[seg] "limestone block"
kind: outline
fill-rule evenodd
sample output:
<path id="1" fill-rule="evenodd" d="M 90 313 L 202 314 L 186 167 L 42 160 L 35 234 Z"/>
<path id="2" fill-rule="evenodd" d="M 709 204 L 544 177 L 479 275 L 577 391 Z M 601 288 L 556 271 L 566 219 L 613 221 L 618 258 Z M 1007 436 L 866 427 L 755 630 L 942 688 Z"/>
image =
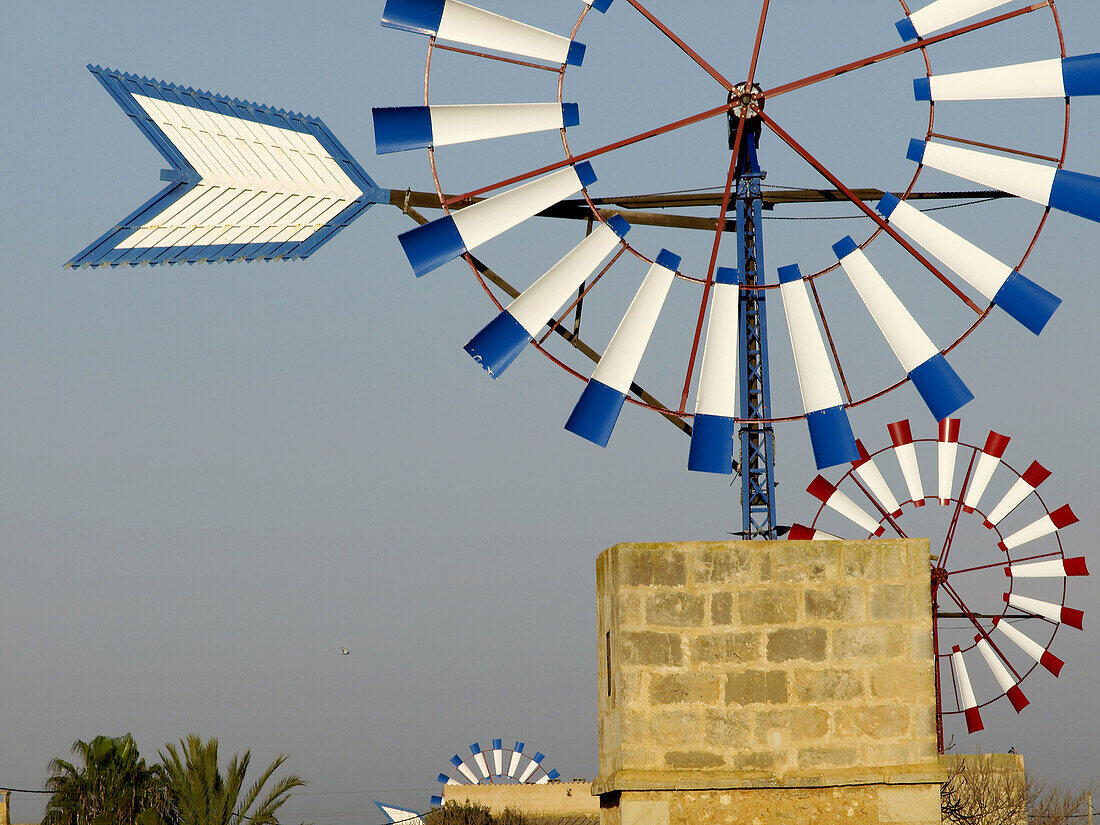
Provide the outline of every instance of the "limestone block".
<path id="1" fill-rule="evenodd" d="M 633 631 L 622 633 L 620 638 L 623 654 L 622 663 L 628 665 L 680 666 L 683 662 L 683 655 L 681 645 L 681 637 L 677 634 L 652 631 Z"/>
<path id="2" fill-rule="evenodd" d="M 774 555 L 774 581 L 785 583 L 799 583 L 812 582 L 819 584 L 824 581 L 838 579 L 841 567 L 841 542 L 801 542 L 785 542 L 778 546 Z"/>
<path id="3" fill-rule="evenodd" d="M 768 710 L 761 710 L 756 713 L 758 737 L 761 732 L 768 745 L 773 746 L 774 738 L 773 734 L 777 731 L 782 732 L 785 738 L 789 737 L 789 741 L 803 741 L 820 739 L 829 732 L 829 712 L 819 708 L 792 706 L 784 709 Z"/>
<path id="4" fill-rule="evenodd" d="M 762 658 L 764 648 L 763 643 L 764 637 L 762 633 L 755 631 L 739 632 L 715 633 L 697 636 L 691 641 L 691 655 L 693 663 L 697 665 L 727 665 L 731 662 L 750 663 Z"/>
<path id="5" fill-rule="evenodd" d="M 666 753 L 665 764 L 671 768 L 704 769 L 720 767 L 724 765 L 725 761 L 722 757 L 709 752 L 701 751 L 671 751 Z"/>
<path id="6" fill-rule="evenodd" d="M 719 674 L 679 673 L 671 674 L 655 674 L 650 681 L 649 690 L 649 700 L 651 704 L 659 705 L 691 703 L 716 704 L 719 700 L 721 687 Z"/>
<path id="7" fill-rule="evenodd" d="M 915 605 L 906 586 L 901 584 L 879 584 L 873 587 L 871 596 L 870 615 L 872 619 L 881 620 L 905 620 L 913 617 Z"/>
<path id="8" fill-rule="evenodd" d="M 863 670 L 846 668 L 798 668 L 792 672 L 792 679 L 796 701 L 807 703 L 834 703 L 853 699 L 865 694 Z"/>
<path id="9" fill-rule="evenodd" d="M 811 746 L 800 748 L 797 757 L 798 768 L 841 768 L 849 766 L 855 763 L 858 751 L 854 745 L 834 745 L 832 746 Z"/>
<path id="10" fill-rule="evenodd" d="M 883 823 L 906 823 L 906 825 L 938 825 L 941 821 L 940 794 L 938 787 L 919 786 L 879 787 L 877 792 L 879 813 L 878 822 Z"/>
<path id="11" fill-rule="evenodd" d="M 833 657 L 843 659 L 872 659 L 876 661 L 908 655 L 908 633 L 901 624 L 861 624 L 856 626 L 840 627 L 832 629 Z"/>
<path id="12" fill-rule="evenodd" d="M 863 588 L 855 585 L 833 585 L 805 591 L 804 596 L 804 607 L 806 620 L 824 620 L 842 622 L 862 619 L 866 614 L 866 596 Z"/>
<path id="13" fill-rule="evenodd" d="M 816 662 L 825 660 L 826 654 L 827 631 L 819 627 L 799 627 L 795 628 L 783 628 L 767 633 L 767 657 L 770 662 L 785 662 L 799 659 Z"/>
<path id="14" fill-rule="evenodd" d="M 697 627 L 703 624 L 705 613 L 705 596 L 681 591 L 659 592 L 646 598 L 646 620 L 648 625 L 655 626 L 682 627 Z"/>
<path id="15" fill-rule="evenodd" d="M 723 626 L 733 624 L 733 594 L 729 592 L 718 592 L 710 595 L 710 616 L 711 624 L 715 626 Z"/>
<path id="16" fill-rule="evenodd" d="M 743 542 L 704 545 L 693 557 L 692 573 L 694 582 L 699 585 L 714 584 L 728 585 L 739 582 L 754 583 L 755 576 L 754 561 L 756 555 L 751 544 Z"/>
<path id="17" fill-rule="evenodd" d="M 905 735 L 909 730 L 909 708 L 896 705 L 884 705 L 840 708 L 835 714 L 835 731 L 843 736 L 860 737 L 869 737 L 877 739 L 895 738 Z"/>
<path id="18" fill-rule="evenodd" d="M 621 825 L 670 825 L 668 801 L 632 800 L 622 806 L 621 817 Z"/>
<path id="19" fill-rule="evenodd" d="M 742 590 L 738 594 L 738 614 L 741 624 L 749 626 L 758 625 L 770 626 L 793 623 L 798 619 L 798 592 L 791 588 L 769 587 Z"/>
<path id="20" fill-rule="evenodd" d="M 725 700 L 727 704 L 747 705 L 763 703 L 768 704 L 786 704 L 789 700 L 788 674 L 781 670 L 741 670 L 728 673 L 726 677 Z"/>
<path id="21" fill-rule="evenodd" d="M 617 552 L 621 573 L 622 583 L 628 586 L 651 586 L 656 585 L 671 586 L 686 585 L 688 575 L 687 554 L 668 545 L 619 545 L 611 549 Z"/>

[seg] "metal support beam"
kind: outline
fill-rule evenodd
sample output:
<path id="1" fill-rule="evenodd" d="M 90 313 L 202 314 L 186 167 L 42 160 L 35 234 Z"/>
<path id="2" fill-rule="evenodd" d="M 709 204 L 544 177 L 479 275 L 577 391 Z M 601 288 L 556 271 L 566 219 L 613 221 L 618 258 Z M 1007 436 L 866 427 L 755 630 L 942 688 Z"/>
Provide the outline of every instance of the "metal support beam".
<path id="1" fill-rule="evenodd" d="M 745 284 L 740 301 L 740 415 L 742 422 L 739 433 L 741 450 L 740 469 L 742 484 L 742 529 L 745 539 L 777 539 L 775 505 L 774 428 L 766 421 L 771 415 L 766 304 L 767 291 L 750 288 L 765 281 L 763 248 L 760 230 L 762 205 L 761 184 L 764 174 L 758 165 L 756 136 L 750 132 L 741 147 L 736 184 L 736 221 L 738 244 L 738 264 Z"/>

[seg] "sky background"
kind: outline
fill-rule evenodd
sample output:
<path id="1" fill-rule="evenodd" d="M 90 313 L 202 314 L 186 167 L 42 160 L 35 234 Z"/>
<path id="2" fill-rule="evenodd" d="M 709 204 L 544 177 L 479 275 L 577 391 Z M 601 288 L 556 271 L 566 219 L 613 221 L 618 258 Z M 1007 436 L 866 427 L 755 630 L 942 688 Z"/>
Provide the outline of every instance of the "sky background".
<path id="1" fill-rule="evenodd" d="M 460 348 L 495 312 L 461 261 L 415 280 L 395 237 L 414 224 L 392 206 L 376 206 L 305 262 L 70 271 L 61 265 L 160 188 L 161 158 L 84 67 L 88 62 L 319 116 L 383 188 L 432 188 L 424 152 L 375 156 L 370 107 L 422 103 L 425 38 L 379 27 L 383 3 L 198 2 L 45 2 L 7 7 L 2 35 L 0 219 L 0 641 L 0 787 L 41 788 L 50 758 L 67 755 L 73 740 L 132 732 L 146 757 L 190 733 L 219 737 L 226 755 L 251 748 L 257 763 L 290 752 L 288 767 L 311 782 L 287 807 L 285 821 L 379 823 L 372 799 L 423 809 L 451 755 L 476 742 L 524 740 L 567 779 L 596 775 L 594 558 L 617 541 L 721 539 L 740 527 L 740 498 L 728 479 L 686 472 L 687 439 L 657 415 L 628 406 L 606 451 L 561 429 L 583 385 L 532 350 L 492 382 Z M 1067 555 L 1091 555 L 1097 496 L 1095 421 L 1099 226 L 1054 214 L 1024 272 L 1065 300 L 1039 339 L 997 311 L 950 358 L 978 398 L 963 410 L 963 441 L 980 444 L 990 428 L 1014 437 L 1005 459 L 1019 470 L 1036 458 L 1055 473 L 1042 490 L 1051 509 L 1069 501 L 1083 521 L 1065 532 Z M 576 152 L 725 102 L 716 84 L 621 0 L 581 26 L 586 62 L 566 74 L 565 99 L 580 103 L 581 125 L 569 134 Z M 766 110 L 851 186 L 903 189 L 914 172 L 905 147 L 927 129 L 927 106 L 912 101 L 911 82 L 925 67 L 913 54 L 770 101 Z M 1034 774 L 1076 788 L 1094 777 L 1100 730 L 1095 634 L 1088 629 L 1100 599 L 1088 580 L 1072 581 L 1069 604 L 1086 609 L 1086 632 L 1060 631 L 1053 650 L 1068 662 L 1059 680 L 1037 671 L 1024 682 L 1033 704 L 1018 718 L 1001 702 L 986 713 L 987 732 L 973 737 L 949 721 L 957 751 L 1022 751 Z M 757 78 L 768 87 L 898 45 L 898 2 L 791 0 L 772 4 Z M 730 161 L 722 118 L 595 160 L 597 196 L 718 186 Z M 653 0 L 650 9 L 734 80 L 746 74 L 759 3 Z M 1061 147 L 1062 104 L 1047 101 L 939 106 L 940 131 L 1055 155 Z M 432 69 L 434 103 L 553 101 L 556 76 L 445 54 Z M 765 270 L 795 262 L 813 272 L 833 262 L 830 245 L 848 232 L 862 241 L 871 225 L 843 207 L 777 210 L 776 217 L 835 217 L 842 220 L 765 220 Z M 902 374 L 839 271 L 820 282 L 855 391 L 874 392 Z M 938 72 L 1058 56 L 1056 32 L 1046 11 L 935 51 Z M 460 191 L 561 158 L 560 141 L 552 134 L 440 151 L 441 180 Z M 486 245 L 478 255 L 515 283 L 526 286 L 582 238 L 580 223 L 534 221 Z M 941 347 L 964 329 L 968 311 L 942 287 L 880 239 L 870 254 Z M 669 404 L 678 398 L 698 296 L 677 285 L 638 380 Z M 1032 205 L 1000 202 L 937 216 L 1006 261 L 1019 261 L 1042 211 Z M 818 508 L 803 490 L 815 474 L 803 423 L 777 427 L 778 521 L 810 521 Z M 873 449 L 888 444 L 885 423 L 909 416 L 917 437 L 935 436 L 935 424 L 909 385 L 852 412 L 856 432 Z M 624 261 L 585 305 L 584 337 L 602 349 L 645 269 Z M 1099 174 L 1100 101 L 1074 103 L 1067 168 Z M 779 300 L 771 308 L 774 410 L 794 414 L 799 402 Z M 484 0 L 482 6 L 567 34 L 581 3 Z M 652 255 L 663 245 L 683 255 L 685 271 L 704 271 L 710 235 L 635 229 L 630 238 Z M 766 133 L 760 150 L 769 185 L 824 186 L 816 173 Z M 1100 6 L 1085 0 L 1059 2 L 1070 55 L 1098 49 Z M 42 797 L 14 795 L 15 821 L 39 817 Z M 934 545 L 945 529 L 945 510 L 921 514 Z M 918 189 L 967 186 L 930 173 Z M 736 262 L 729 238 L 721 262 Z"/>

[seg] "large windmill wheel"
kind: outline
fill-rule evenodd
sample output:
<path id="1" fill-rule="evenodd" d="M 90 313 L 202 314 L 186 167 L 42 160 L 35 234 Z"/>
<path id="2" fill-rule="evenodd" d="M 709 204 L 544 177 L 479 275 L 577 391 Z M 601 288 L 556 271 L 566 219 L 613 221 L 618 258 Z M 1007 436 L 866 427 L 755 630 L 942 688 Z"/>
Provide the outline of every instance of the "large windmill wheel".
<path id="1" fill-rule="evenodd" d="M 932 545 L 931 574 L 940 744 L 942 748 L 942 718 L 962 714 L 970 733 L 984 729 L 980 709 L 1005 697 L 1019 714 L 1029 703 L 1019 684 L 1038 668 L 1058 677 L 1064 663 L 1051 649 L 1062 625 L 1082 630 L 1083 612 L 1067 605 L 1067 579 L 1088 574 L 1084 556 L 1066 556 L 1060 531 L 1078 521 L 1069 504 L 1050 510 L 1037 488 L 1052 474 L 1036 461 L 1020 472 L 1003 458 L 1009 438 L 991 430 L 981 448 L 959 441 L 960 420 L 950 418 L 940 423 L 938 438 L 914 439 L 908 420 L 889 424 L 891 444 L 870 454 L 859 442 L 860 457 L 835 484 L 818 475 L 807 489 L 821 504 L 810 526 L 792 526 L 790 539 L 826 540 L 837 537 L 825 529 L 831 520 L 855 525 L 871 537 L 890 533 L 906 539 L 908 525 L 917 520 L 922 535 L 937 536 Z M 937 505 L 927 519 L 911 518 L 930 500 Z M 935 478 L 934 496 L 925 486 L 925 480 Z M 899 474 L 906 493 L 897 494 Z M 895 474 L 892 485 L 883 471 Z"/>
<path id="2" fill-rule="evenodd" d="M 606 446 L 624 403 L 653 409 L 691 433 L 690 469 L 729 473 L 736 422 L 745 420 L 737 398 L 765 386 L 753 418 L 764 423 L 805 419 L 819 469 L 857 458 L 846 411 L 911 382 L 937 421 L 948 417 L 973 396 L 945 357 L 998 306 L 1034 334 L 1041 331 L 1060 301 L 1023 272 L 1051 208 L 1100 220 L 1100 179 L 1063 169 L 1068 142 L 1070 97 L 1100 93 L 1100 55 L 1067 56 L 1055 3 L 938 0 L 914 12 L 900 0 L 900 22 L 882 27 L 881 51 L 779 84 L 756 74 L 770 2 L 764 0 L 755 37 L 725 75 L 674 31 L 689 7 L 665 5 L 662 19 L 638 0 L 585 0 L 575 21 L 556 34 L 453 0 L 387 0 L 381 23 L 428 37 L 423 104 L 374 110 L 377 151 L 427 150 L 435 194 L 394 193 L 395 204 L 441 207 L 445 214 L 399 236 L 417 277 L 463 257 L 493 305 L 496 316 L 469 340 L 465 349 L 495 379 L 530 345 L 586 383 L 565 428 Z M 894 89 L 928 111 L 925 132 L 908 147 L 867 146 L 875 155 L 894 152 L 910 181 L 894 193 L 850 186 L 813 152 L 814 133 L 795 135 L 765 111 L 771 102 L 825 91 L 830 80 L 905 56 L 924 58 L 912 89 Z M 602 105 L 590 109 L 568 97 L 569 80 L 587 55 L 579 35 L 592 33 L 589 61 L 603 39 L 616 37 L 616 15 L 639 15 L 656 29 L 673 58 L 693 60 L 716 105 L 683 117 L 654 114 L 651 128 L 629 134 Z M 719 265 L 723 233 L 759 231 L 762 207 L 839 202 L 851 203 L 865 219 L 868 235 L 836 241 L 830 263 L 805 273 L 795 262 L 780 260 L 778 282 L 768 283 L 761 252 L 738 250 L 738 268 Z M 690 152 L 731 152 L 724 186 L 707 192 L 617 195 L 601 192 L 596 171 L 648 141 L 673 139 L 689 126 L 719 119 L 729 122 L 712 147 L 690 144 Z M 755 310 L 739 298 L 762 299 L 778 288 L 784 305 L 802 407 L 772 411 L 766 372 L 737 381 L 737 364 L 755 342 L 740 337 Z M 526 260 L 513 277 L 528 286 L 519 288 L 474 257 L 475 250 L 511 230 L 536 239 L 546 217 L 582 217 L 589 222 L 589 234 L 556 262 Z M 1010 248 L 989 253 L 922 209 L 930 199 L 1000 198 L 1007 195 L 1036 204 L 1018 213 Z M 1051 98 L 1060 109 L 1042 151 L 1014 147 L 1012 134 L 994 143 L 980 120 L 955 117 L 970 100 Z M 545 157 L 472 188 L 449 184 L 480 145 L 490 157 L 502 140 L 528 140 L 540 132 L 560 132 L 561 157 Z M 757 148 L 763 134 L 831 189 L 763 189 Z M 486 65 L 530 84 L 531 96 L 546 102 L 457 105 L 437 99 L 439 86 L 475 95 L 490 75 Z M 917 278 L 948 307 L 934 318 L 949 315 L 960 322 L 951 333 L 929 333 L 888 282 Z M 1006 65 L 996 37 L 1023 24 L 1034 30 L 1033 43 L 1047 43 L 1047 59 Z M 650 344 L 659 316 L 679 290 L 689 293 L 673 345 Z M 685 265 L 688 237 L 666 231 L 667 248 L 649 226 L 704 230 L 712 235 L 701 267 Z M 888 369 L 866 380 L 844 367 L 868 351 L 875 326 L 881 334 Z M 973 40 L 966 72 L 937 73 L 937 49 Z M 832 317 L 829 294 L 849 289 L 842 272 L 867 311 L 857 317 Z M 638 367 L 648 350 L 668 367 L 653 394 L 638 385 Z M 924 191 L 917 185 L 928 169 L 938 170 L 972 190 Z M 574 128 L 591 117 L 609 139 L 597 145 L 572 139 Z M 588 318 L 605 295 L 607 327 L 590 329 Z M 645 71 L 659 72 L 660 54 L 644 52 Z M 662 211 L 711 206 L 708 217 Z M 638 170 L 632 183 L 635 193 L 650 191 Z M 642 281 L 631 299 L 622 287 Z M 586 341 L 607 342 L 602 355 Z M 833 13 L 816 3 L 810 15 Z"/>

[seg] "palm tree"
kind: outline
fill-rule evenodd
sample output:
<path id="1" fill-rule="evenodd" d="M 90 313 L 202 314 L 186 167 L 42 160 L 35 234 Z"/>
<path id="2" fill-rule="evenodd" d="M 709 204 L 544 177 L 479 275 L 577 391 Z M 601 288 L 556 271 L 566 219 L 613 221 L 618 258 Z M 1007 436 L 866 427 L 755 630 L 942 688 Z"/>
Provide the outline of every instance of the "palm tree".
<path id="1" fill-rule="evenodd" d="M 58 758 L 51 760 L 45 788 L 52 793 L 47 805 L 43 825 L 150 825 L 173 822 L 171 796 L 164 770 L 160 765 L 149 767 L 139 754 L 131 734 L 116 738 L 98 736 L 89 742 L 76 740 L 71 751 L 79 757 L 79 766 Z"/>
<path id="2" fill-rule="evenodd" d="M 233 756 L 223 777 L 218 766 L 218 740 L 214 737 L 204 743 L 196 734 L 180 741 L 180 751 L 172 743 L 166 744 L 167 754 L 160 753 L 175 799 L 179 825 L 280 825 L 275 813 L 288 799 L 291 791 L 306 784 L 298 775 L 287 775 L 278 780 L 263 799 L 258 799 L 266 783 L 288 758 L 285 754 L 279 755 L 241 797 L 245 777 L 250 761 L 250 752 L 246 751 L 242 756 Z"/>

